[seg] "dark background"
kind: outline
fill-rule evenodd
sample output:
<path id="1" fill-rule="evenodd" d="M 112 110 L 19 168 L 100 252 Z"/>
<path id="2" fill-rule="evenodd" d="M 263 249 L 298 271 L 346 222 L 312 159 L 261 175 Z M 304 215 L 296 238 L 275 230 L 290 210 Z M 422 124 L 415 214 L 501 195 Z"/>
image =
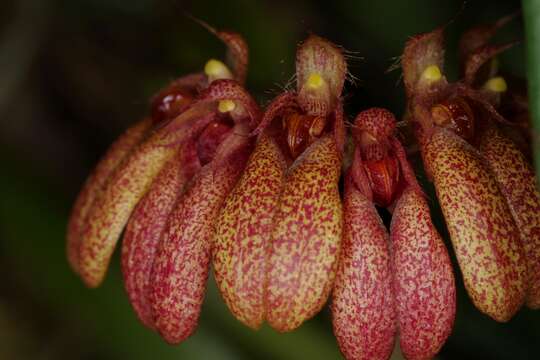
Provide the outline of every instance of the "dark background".
<path id="1" fill-rule="evenodd" d="M 198 332 L 181 346 L 171 347 L 137 322 L 124 294 L 117 257 L 104 285 L 98 290 L 87 290 L 69 269 L 64 254 L 65 227 L 70 207 L 85 177 L 114 138 L 147 111 L 147 98 L 168 81 L 180 75 L 200 70 L 209 57 L 222 58 L 224 46 L 205 30 L 184 15 L 190 13 L 221 29 L 226 28 L 243 33 L 252 48 L 248 87 L 263 104 L 274 96 L 293 74 L 295 47 L 310 31 L 331 39 L 350 51 L 350 71 L 359 81 L 346 87 L 348 116 L 370 106 L 385 106 L 401 116 L 404 102 L 400 71 L 385 73 L 399 55 L 408 37 L 456 19 L 448 28 L 447 71 L 455 78 L 457 66 L 455 48 L 460 32 L 476 23 L 491 22 L 519 8 L 519 1 L 469 1 L 463 9 L 461 0 L 367 1 L 333 1 L 319 2 L 283 0 L 265 1 L 231 0 L 226 1 L 78 0 L 1 0 L 0 11 L 0 359 L 340 359 L 326 310 L 291 334 L 279 335 L 266 327 L 256 333 L 244 327 L 229 314 L 211 281 Z M 507 324 L 497 324 L 474 309 L 464 291 L 456 268 L 459 288 L 457 321 L 452 335 L 438 358 L 443 359 L 540 359 L 540 313 L 523 309 Z M 524 47 L 519 45 L 500 58 L 503 69 L 524 77 Z M 523 38 L 522 23 L 517 19 L 498 36 L 499 41 Z M 444 233 L 441 216 L 433 199 L 435 222 Z"/>

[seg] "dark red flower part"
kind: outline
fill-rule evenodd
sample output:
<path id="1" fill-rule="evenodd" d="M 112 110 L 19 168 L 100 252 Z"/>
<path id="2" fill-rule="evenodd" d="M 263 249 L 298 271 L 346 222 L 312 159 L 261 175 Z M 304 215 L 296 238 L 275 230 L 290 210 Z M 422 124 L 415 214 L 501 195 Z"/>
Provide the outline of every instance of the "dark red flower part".
<path id="1" fill-rule="evenodd" d="M 341 350 L 347 359 L 386 359 L 391 355 L 396 329 L 399 329 L 401 350 L 407 359 L 428 359 L 437 354 L 451 332 L 455 315 L 455 285 L 450 260 L 441 238 L 431 221 L 428 206 L 401 144 L 395 136 L 396 121 L 392 113 L 382 108 L 372 108 L 360 113 L 355 119 L 353 133 L 356 147 L 353 162 L 346 177 L 344 208 L 344 246 L 335 283 L 332 309 L 334 329 Z M 386 206 L 393 212 L 389 238 L 373 205 Z"/>
<path id="2" fill-rule="evenodd" d="M 217 223 L 213 259 L 216 281 L 223 297 L 233 314 L 246 325 L 257 329 L 265 319 L 273 328 L 281 332 L 293 330 L 318 312 L 326 301 L 332 286 L 341 241 L 341 205 L 338 186 L 341 169 L 341 153 L 344 141 L 344 131 L 341 93 L 346 72 L 346 65 L 341 49 L 321 37 L 311 36 L 297 49 L 297 91 L 284 92 L 275 98 L 267 107 L 260 124 L 254 132 L 258 137 L 257 145 L 238 183 L 226 200 Z"/>
<path id="3" fill-rule="evenodd" d="M 431 33 L 416 36 L 406 44 L 402 61 L 408 101 L 407 117 L 411 122 L 419 142 L 426 171 L 433 180 L 469 295 L 479 310 L 499 321 L 508 321 L 522 304 L 527 287 L 527 272 L 522 244 L 519 238 L 520 230 L 516 225 L 516 213 L 502 190 L 499 177 L 494 172 L 488 158 L 476 147 L 487 137 L 496 140 L 487 130 L 493 126 L 510 123 L 497 112 L 497 92 L 505 89 L 504 83 L 499 79 L 491 78 L 484 82 L 477 80 L 485 74 L 480 69 L 490 58 L 509 46 L 493 47 L 478 41 L 462 52 L 466 61 L 463 66 L 466 76 L 465 81 L 449 84 L 442 72 L 443 56 L 443 29 L 439 28 Z M 531 199 L 538 199 L 537 195 L 529 193 Z M 532 180 L 528 179 L 523 182 L 528 184 Z M 478 249 L 474 254 L 471 249 Z M 429 86 L 418 86 L 423 83 Z M 514 164 L 520 163 L 518 158 Z"/>

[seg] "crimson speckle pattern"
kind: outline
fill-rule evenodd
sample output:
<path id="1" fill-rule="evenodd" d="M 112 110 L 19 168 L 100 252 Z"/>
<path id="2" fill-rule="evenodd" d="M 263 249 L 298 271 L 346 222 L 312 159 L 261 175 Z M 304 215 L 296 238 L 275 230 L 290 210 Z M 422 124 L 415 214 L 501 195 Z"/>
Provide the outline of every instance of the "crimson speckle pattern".
<path id="1" fill-rule="evenodd" d="M 258 328 L 264 320 L 264 293 L 268 247 L 273 226 L 273 219 L 284 179 L 286 164 L 280 149 L 272 138 L 263 133 L 240 179 L 225 201 L 217 221 L 213 250 L 213 264 L 216 281 L 227 306 L 238 319 L 251 328 Z"/>
<path id="2" fill-rule="evenodd" d="M 198 162 L 187 158 L 184 154 L 195 153 L 194 144 L 190 144 L 191 150 L 184 147 L 170 160 L 166 164 L 156 178 L 147 194 L 140 201 L 134 211 L 126 227 L 122 247 L 122 269 L 125 288 L 135 312 L 142 323 L 150 328 L 154 328 L 152 311 L 149 301 L 150 287 L 150 275 L 157 247 L 171 210 L 182 192 L 186 183 L 199 166 Z"/>
<path id="3" fill-rule="evenodd" d="M 80 274 L 87 287 L 97 287 L 103 281 L 110 259 L 119 237 L 133 210 L 138 202 L 146 192 L 165 163 L 175 154 L 177 149 L 173 147 L 160 146 L 161 136 L 160 132 L 156 132 L 148 139 L 139 145 L 121 165 L 115 169 L 104 190 L 97 198 L 88 216 L 88 221 L 83 232 L 80 253 Z"/>
<path id="4" fill-rule="evenodd" d="M 340 248 L 342 225 L 341 203 L 338 185 L 341 167 L 341 160 L 332 134 L 327 134 L 309 147 L 288 170 L 286 176 L 278 210 L 276 214 L 267 271 L 268 281 L 266 318 L 270 325 L 278 331 L 290 331 L 296 328 L 319 311 L 325 303 L 333 284 Z"/>
<path id="5" fill-rule="evenodd" d="M 453 133 L 444 129 L 436 129 L 425 149 L 425 162 L 433 177 L 438 199 L 442 209 L 468 293 L 477 308 L 497 321 L 508 321 L 523 303 L 527 287 L 527 269 L 518 229 L 495 180 L 477 150 Z"/>
<path id="6" fill-rule="evenodd" d="M 203 167 L 196 176 L 179 203 L 174 208 L 165 229 L 156 255 L 152 272 L 152 290 L 150 298 L 154 317 L 155 326 L 164 339 L 171 344 L 179 344 L 195 331 L 204 297 L 209 269 L 213 225 L 225 197 L 234 185 L 247 160 L 249 151 L 243 146 L 228 155 L 225 161 L 218 164 L 214 161 Z M 234 134 L 230 137 L 240 137 L 247 140 L 246 134 L 238 135 Z"/>
<path id="7" fill-rule="evenodd" d="M 515 144 L 494 127 L 483 133 L 480 143 L 480 150 L 493 172 L 501 190 L 507 201 L 519 229 L 527 260 L 530 283 L 526 303 L 531 308 L 536 309 L 540 308 L 540 194 L 536 186 L 536 180 L 533 168 Z"/>
<path id="8" fill-rule="evenodd" d="M 334 288 L 331 308 L 333 328 L 341 351 L 347 360 L 383 360 L 389 358 L 393 350 L 396 328 L 396 315 L 392 282 L 391 264 L 387 232 L 374 206 L 355 186 L 349 173 L 346 178 L 346 185 L 343 207 L 344 219 L 342 248 Z"/>
<path id="9" fill-rule="evenodd" d="M 148 132 L 151 126 L 152 122 L 151 118 L 146 118 L 131 127 L 112 144 L 86 181 L 75 202 L 72 210 L 68 224 L 67 237 L 67 255 L 69 263 L 73 270 L 77 273 L 79 272 L 79 255 L 81 240 L 81 235 L 92 205 L 98 195 L 103 189 L 109 177 L 117 167 L 143 138 Z"/>
<path id="10" fill-rule="evenodd" d="M 454 277 L 448 253 L 440 236 L 432 224 L 428 206 L 422 194 L 410 186 L 401 195 L 394 210 L 390 230 L 391 236 L 395 299 L 398 316 L 400 344 L 401 349 L 406 359 L 411 360 L 431 359 L 438 353 L 451 332 L 455 318 L 456 300 Z"/>

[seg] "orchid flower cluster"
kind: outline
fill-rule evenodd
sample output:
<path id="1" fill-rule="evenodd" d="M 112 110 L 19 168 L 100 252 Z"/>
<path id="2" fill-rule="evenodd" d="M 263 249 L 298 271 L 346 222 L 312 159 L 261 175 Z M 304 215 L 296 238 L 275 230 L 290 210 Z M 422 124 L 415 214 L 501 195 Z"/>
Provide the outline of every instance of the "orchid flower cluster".
<path id="1" fill-rule="evenodd" d="M 121 135 L 103 157 L 84 185 L 74 205 L 67 230 L 67 254 L 70 265 L 88 287 L 97 287 L 103 281 L 113 252 L 123 232 L 121 261 L 124 284 L 130 303 L 141 322 L 171 344 L 182 343 L 196 330 L 210 270 L 231 313 L 249 328 L 257 329 L 265 322 L 279 332 L 293 331 L 319 312 L 330 298 L 333 329 L 342 354 L 348 359 L 389 359 L 397 338 L 406 359 L 430 359 L 438 353 L 452 331 L 456 310 L 456 287 L 449 252 L 431 219 L 429 205 L 398 135 L 395 116 L 383 107 L 362 110 L 348 127 L 343 107 L 343 90 L 348 68 L 342 47 L 313 34 L 298 47 L 296 59 L 296 89 L 284 91 L 262 109 L 244 87 L 247 72 L 249 48 L 238 33 L 211 30 L 228 46 L 227 61 L 208 60 L 202 72 L 185 76 L 174 81 L 152 97 L 150 114 Z M 527 152 L 527 108 L 520 93 L 508 87 L 493 58 L 511 45 L 490 46 L 490 37 L 510 19 L 505 18 L 492 25 L 470 29 L 459 44 L 464 78 L 451 84 L 443 74 L 443 27 L 408 40 L 401 61 L 408 104 L 403 121 L 412 127 L 429 180 L 433 181 L 468 294 L 476 307 L 496 321 L 508 321 L 524 303 L 532 309 L 540 308 L 540 197 Z M 380 218 L 377 208 L 385 209 L 393 216 L 388 229 Z"/>

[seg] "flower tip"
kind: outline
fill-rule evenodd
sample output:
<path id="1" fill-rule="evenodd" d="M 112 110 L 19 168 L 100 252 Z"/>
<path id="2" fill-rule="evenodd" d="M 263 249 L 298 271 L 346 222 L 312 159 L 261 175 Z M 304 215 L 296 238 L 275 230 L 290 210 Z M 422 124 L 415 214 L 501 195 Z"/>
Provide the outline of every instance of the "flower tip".
<path id="1" fill-rule="evenodd" d="M 310 35 L 300 46 L 297 52 L 296 69 L 298 81 L 297 84 L 300 103 L 304 110 L 313 115 L 326 115 L 333 110 L 342 91 L 346 75 L 347 68 L 345 58 L 341 49 L 329 41 L 320 37 L 315 35 Z"/>

